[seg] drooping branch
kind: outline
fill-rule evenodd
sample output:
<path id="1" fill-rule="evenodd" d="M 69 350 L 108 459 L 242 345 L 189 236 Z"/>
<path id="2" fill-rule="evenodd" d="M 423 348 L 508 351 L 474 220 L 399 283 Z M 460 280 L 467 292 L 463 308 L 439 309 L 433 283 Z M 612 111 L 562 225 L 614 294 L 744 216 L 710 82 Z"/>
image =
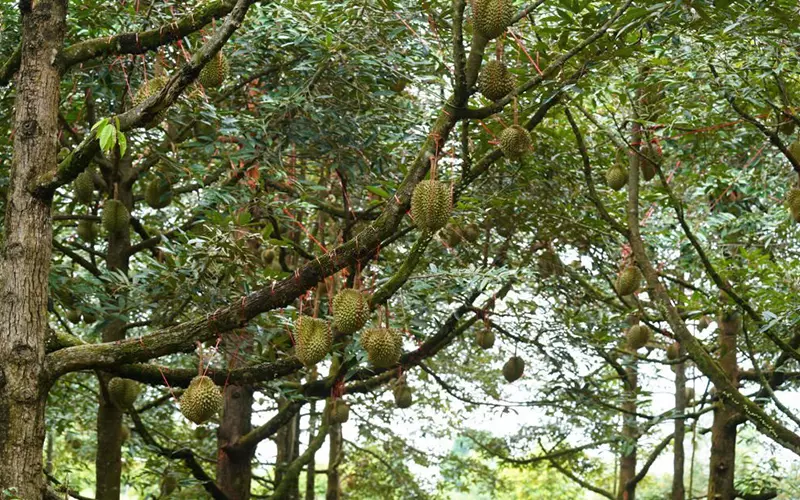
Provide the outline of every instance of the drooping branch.
<path id="1" fill-rule="evenodd" d="M 232 446 L 227 447 L 233 450 L 244 450 L 252 448 L 262 441 L 272 436 L 295 416 L 307 401 L 303 398 L 298 400 L 292 401 L 282 408 L 277 414 L 264 424 L 254 429 L 245 435 L 240 437 L 238 441 Z"/>
<path id="2" fill-rule="evenodd" d="M 286 495 L 293 482 L 297 479 L 303 468 L 311 459 L 323 444 L 327 437 L 329 426 L 327 419 L 324 419 L 315 437 L 311 439 L 307 448 L 298 458 L 293 461 L 285 468 L 281 482 L 277 485 L 273 494 L 270 498 L 273 500 L 280 500 L 287 497 Z"/>
<path id="3" fill-rule="evenodd" d="M 674 432 L 664 438 L 654 449 L 650 454 L 640 470 L 630 481 L 632 484 L 638 484 L 647 474 L 650 468 L 664 450 L 674 438 Z"/>

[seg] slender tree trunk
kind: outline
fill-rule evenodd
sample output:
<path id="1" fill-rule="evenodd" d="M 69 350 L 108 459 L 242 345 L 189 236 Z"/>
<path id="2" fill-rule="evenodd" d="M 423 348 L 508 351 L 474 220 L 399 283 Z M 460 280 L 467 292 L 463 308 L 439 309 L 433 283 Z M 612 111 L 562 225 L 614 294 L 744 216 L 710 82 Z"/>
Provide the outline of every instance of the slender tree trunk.
<path id="1" fill-rule="evenodd" d="M 316 466 L 315 453 L 313 453 L 307 466 L 306 479 L 306 487 L 305 500 L 315 500 L 315 470 Z M 313 437 L 316 433 L 316 424 L 317 420 L 316 405 L 316 401 L 312 400 L 309 405 L 310 409 L 309 418 L 309 436 Z M 308 376 L 308 382 L 314 382 L 317 378 L 317 372 L 315 367 Z"/>
<path id="2" fill-rule="evenodd" d="M 328 465 L 326 500 L 341 500 L 342 496 L 340 477 L 339 464 L 341 463 L 343 450 L 343 437 L 341 424 L 337 423 L 331 423 L 329 431 L 329 467 Z"/>
<path id="3" fill-rule="evenodd" d="M 625 368 L 627 381 L 624 385 L 623 417 L 622 435 L 625 441 L 625 447 L 620 458 L 618 500 L 635 500 L 636 484 L 632 481 L 636 475 L 637 457 L 637 447 L 638 431 L 636 419 L 634 414 L 637 410 L 636 394 L 638 379 L 636 358 L 631 356 L 628 364 Z"/>
<path id="4" fill-rule="evenodd" d="M 712 429 L 708 495 L 708 500 L 735 500 L 734 475 L 737 429 L 735 424 L 737 412 L 721 398 L 715 404 L 713 425 Z M 735 312 L 722 312 L 719 324 L 719 335 L 720 341 L 719 364 L 735 385 L 738 378 L 738 369 L 736 355 L 738 331 L 741 325 L 741 317 Z"/>
<path id="5" fill-rule="evenodd" d="M 296 446 L 298 430 L 298 415 L 296 415 L 279 430 L 276 436 L 277 454 L 275 480 L 275 485 L 280 484 L 283 480 L 286 467 L 297 458 Z M 295 479 L 294 484 L 289 486 L 285 496 L 286 500 L 299 500 L 299 481 Z M 283 400 L 280 405 L 287 404 Z"/>
<path id="6" fill-rule="evenodd" d="M 16 85 L 14 148 L 4 224 L 4 245 L 0 261 L 0 395 L 0 488 L 17 488 L 17 496 L 24 499 L 39 499 L 43 496 L 42 449 L 45 435 L 44 413 L 48 388 L 44 371 L 45 340 L 48 324 L 48 282 L 52 245 L 51 202 L 33 197 L 29 191 L 30 184 L 55 171 L 57 160 L 58 111 L 60 76 L 54 62 L 62 47 L 65 32 L 66 4 L 65 0 L 20 1 L 23 47 Z"/>
<path id="7" fill-rule="evenodd" d="M 684 483 L 684 475 L 685 453 L 684 447 L 685 429 L 685 420 L 681 417 L 684 415 L 687 402 L 686 399 L 686 386 L 685 363 L 680 363 L 673 366 L 675 371 L 675 412 L 673 448 L 674 446 L 673 463 L 672 500 L 685 500 L 686 494 Z M 686 354 L 685 348 L 681 347 L 679 351 L 681 357 Z"/>

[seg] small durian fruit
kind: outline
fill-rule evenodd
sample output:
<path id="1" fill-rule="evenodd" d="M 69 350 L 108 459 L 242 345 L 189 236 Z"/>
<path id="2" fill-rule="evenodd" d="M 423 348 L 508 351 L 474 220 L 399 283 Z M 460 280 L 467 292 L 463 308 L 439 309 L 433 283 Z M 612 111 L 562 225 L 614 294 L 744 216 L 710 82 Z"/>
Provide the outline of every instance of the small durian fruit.
<path id="1" fill-rule="evenodd" d="M 666 356 L 668 360 L 675 360 L 679 358 L 680 352 L 680 344 L 677 342 L 675 342 L 666 347 Z"/>
<path id="2" fill-rule="evenodd" d="M 176 473 L 168 472 L 161 477 L 160 484 L 160 497 L 166 498 L 174 492 L 177 488 L 179 483 L 178 478 L 175 474 Z"/>
<path id="3" fill-rule="evenodd" d="M 349 419 L 349 415 L 350 409 L 348 404 L 343 400 L 337 398 L 332 401 L 329 410 L 329 422 L 332 424 L 341 424 L 347 422 Z"/>
<path id="4" fill-rule="evenodd" d="M 271 248 L 266 248 L 268 249 L 263 250 L 261 254 L 261 259 L 264 264 L 268 266 L 273 264 L 276 260 L 277 253 Z"/>
<path id="5" fill-rule="evenodd" d="M 144 197 L 146 202 L 151 208 L 160 209 L 167 207 L 171 204 L 173 197 L 172 187 L 168 180 L 162 176 L 158 176 L 147 184 Z"/>
<path id="6" fill-rule="evenodd" d="M 88 220 L 82 220 L 78 222 L 77 230 L 77 234 L 80 239 L 87 243 L 93 243 L 97 236 L 97 228 L 96 224 L 92 221 Z"/>
<path id="7" fill-rule="evenodd" d="M 740 314 L 734 310 L 729 311 L 723 311 L 720 313 L 718 322 L 720 327 L 720 331 L 721 335 L 735 335 L 742 329 L 742 319 Z"/>
<path id="8" fill-rule="evenodd" d="M 396 406 L 401 409 L 405 409 L 411 406 L 413 403 L 412 391 L 405 382 L 401 383 L 398 383 L 394 389 L 393 393 Z"/>
<path id="9" fill-rule="evenodd" d="M 117 377 L 113 377 L 108 383 L 108 393 L 110 401 L 119 409 L 124 410 L 132 408 L 139 394 L 140 389 L 138 383 L 133 380 Z"/>
<path id="10" fill-rule="evenodd" d="M 154 77 L 143 84 L 134 95 L 132 101 L 134 107 L 137 107 L 153 96 L 158 94 L 166 84 L 168 80 L 164 75 L 159 77 Z M 168 108 L 165 108 L 156 115 L 147 125 L 149 128 L 155 126 L 162 122 L 168 113 Z"/>
<path id="11" fill-rule="evenodd" d="M 646 346 L 650 339 L 651 331 L 649 327 L 645 325 L 635 325 L 630 327 L 626 336 L 628 347 L 634 351 Z"/>
<path id="12" fill-rule="evenodd" d="M 90 325 L 96 322 L 97 319 L 95 314 L 93 312 L 89 311 L 84 311 L 83 314 L 83 320 L 85 324 Z"/>
<path id="13" fill-rule="evenodd" d="M 654 161 L 660 162 L 661 154 L 658 148 L 650 144 L 646 143 L 641 146 L 641 153 L 644 155 L 644 159 L 640 157 L 640 170 L 645 181 L 650 181 L 655 177 L 657 172 L 656 167 L 656 163 Z"/>
<path id="14" fill-rule="evenodd" d="M 480 235 L 480 230 L 477 224 L 471 223 L 464 226 L 463 231 L 463 235 L 466 240 L 474 244 L 478 239 Z"/>
<path id="15" fill-rule="evenodd" d="M 797 140 L 790 144 L 788 148 L 789 152 L 794 159 L 799 162 L 800 162 L 800 140 Z"/>
<path id="16" fill-rule="evenodd" d="M 131 435 L 131 434 L 130 430 L 128 426 L 122 423 L 120 431 L 120 435 L 121 443 L 125 443 L 126 442 L 130 439 Z"/>
<path id="17" fill-rule="evenodd" d="M 368 300 L 362 292 L 351 288 L 347 288 L 340 291 L 334 298 L 332 302 L 333 314 L 333 327 L 338 333 L 347 334 L 351 334 L 361 329 L 366 323 L 369 318 L 370 312 Z"/>
<path id="18" fill-rule="evenodd" d="M 377 368 L 388 368 L 394 366 L 398 361 L 402 353 L 402 337 L 399 331 L 391 328 L 370 328 L 363 333 L 360 340 L 361 345 L 367 352 L 369 361 Z"/>
<path id="19" fill-rule="evenodd" d="M 784 121 L 778 126 L 778 130 L 781 134 L 788 135 L 792 135 L 796 129 L 794 120 L 788 117 L 782 117 Z"/>
<path id="20" fill-rule="evenodd" d="M 189 387 L 185 390 L 180 400 L 180 410 L 185 417 L 196 424 L 203 424 L 220 411 L 223 403 L 223 398 L 221 392 L 212 379 L 206 376 L 196 376 L 190 383 Z"/>
<path id="21" fill-rule="evenodd" d="M 484 350 L 492 349 L 496 339 L 495 334 L 492 328 L 487 326 L 478 330 L 476 334 L 476 342 L 479 347 Z"/>
<path id="22" fill-rule="evenodd" d="M 523 375 L 525 364 L 521 358 L 517 356 L 512 356 L 505 364 L 503 368 L 503 375 L 507 382 L 511 383 L 519 379 Z"/>
<path id="23" fill-rule="evenodd" d="M 800 222 L 800 188 L 795 188 L 791 189 L 787 197 L 786 203 L 790 213 L 795 222 Z"/>
<path id="24" fill-rule="evenodd" d="M 617 291 L 620 296 L 625 296 L 633 294 L 639 289 L 642 279 L 642 275 L 639 269 L 634 265 L 629 265 L 620 272 L 616 281 L 616 287 Z"/>
<path id="25" fill-rule="evenodd" d="M 74 197 L 77 202 L 83 204 L 89 204 L 93 201 L 94 187 L 95 189 L 92 173 L 88 171 L 84 171 L 77 176 L 73 182 Z"/>
<path id="26" fill-rule="evenodd" d="M 295 355 L 305 366 L 309 367 L 314 365 L 326 357 L 332 347 L 333 341 L 333 337 L 330 327 L 326 321 L 305 315 L 301 315 L 295 322 Z"/>
<path id="27" fill-rule="evenodd" d="M 130 219 L 130 215 L 127 209 L 120 200 L 110 199 L 105 202 L 101 219 L 105 230 L 112 234 L 118 234 L 127 231 Z"/>
<path id="28" fill-rule="evenodd" d="M 411 215 L 416 225 L 421 229 L 425 231 L 434 232 L 444 227 L 447 223 L 450 217 L 452 210 L 452 197 L 449 184 L 436 180 L 422 180 L 415 188 L 412 196 L 411 205 Z"/>
<path id="29" fill-rule="evenodd" d="M 537 268 L 541 277 L 546 279 L 552 276 L 557 276 L 561 274 L 563 270 L 563 266 L 557 254 L 552 249 L 547 249 L 537 258 Z"/>
<path id="30" fill-rule="evenodd" d="M 203 87 L 208 89 L 213 88 L 220 87 L 228 77 L 230 69 L 229 63 L 224 54 L 220 51 L 203 67 L 198 77 L 198 81 Z"/>
<path id="31" fill-rule="evenodd" d="M 628 171 L 620 164 L 617 163 L 612 165 L 606 173 L 606 182 L 609 187 L 617 191 L 626 186 L 628 182 Z"/>
<path id="32" fill-rule="evenodd" d="M 495 59 L 486 63 L 482 69 L 478 81 L 478 88 L 483 96 L 492 101 L 498 101 L 513 91 L 515 87 L 515 79 L 506 66 L 502 61 Z"/>
<path id="33" fill-rule="evenodd" d="M 700 331 L 704 330 L 710 326 L 711 321 L 710 319 L 707 315 L 703 315 L 698 321 L 698 328 Z"/>
<path id="34" fill-rule="evenodd" d="M 80 310 L 76 309 L 69 309 L 66 313 L 66 317 L 69 322 L 74 324 L 78 324 L 81 320 L 81 314 Z"/>
<path id="35" fill-rule="evenodd" d="M 520 159 L 532 149 L 532 142 L 529 132 L 524 128 L 518 125 L 513 125 L 504 129 L 499 136 L 500 148 L 506 157 L 510 160 L 516 160 Z"/>
<path id="36" fill-rule="evenodd" d="M 462 241 L 463 237 L 461 233 L 461 228 L 454 224 L 450 223 L 445 226 L 444 232 L 444 238 L 446 242 L 449 247 L 455 247 L 459 245 Z"/>
<path id="37" fill-rule="evenodd" d="M 475 0 L 473 4 L 473 23 L 476 34 L 487 40 L 491 40 L 503 34 L 514 17 L 515 11 L 513 0 Z"/>

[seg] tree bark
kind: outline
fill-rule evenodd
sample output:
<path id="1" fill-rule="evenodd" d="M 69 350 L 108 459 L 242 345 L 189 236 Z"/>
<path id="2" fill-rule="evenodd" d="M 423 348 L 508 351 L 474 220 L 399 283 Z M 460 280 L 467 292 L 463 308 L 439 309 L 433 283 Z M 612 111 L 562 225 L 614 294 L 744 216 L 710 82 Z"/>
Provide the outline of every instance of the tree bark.
<path id="1" fill-rule="evenodd" d="M 736 496 L 734 485 L 734 472 L 737 430 L 736 419 L 739 413 L 721 397 L 715 404 L 712 429 L 708 495 L 708 500 L 734 500 Z M 736 356 L 738 331 L 740 327 L 741 317 L 735 312 L 723 312 L 719 322 L 719 337 L 720 341 L 719 362 L 721 368 L 735 386 L 738 378 L 738 368 Z"/>
<path id="2" fill-rule="evenodd" d="M 331 423 L 329 431 L 329 462 L 327 478 L 327 483 L 326 500 L 341 500 L 342 494 L 340 479 L 339 463 L 341 462 L 343 450 L 343 441 L 342 428 L 340 423 Z"/>
<path id="3" fill-rule="evenodd" d="M 675 372 L 675 410 L 673 452 L 673 465 L 672 500 L 685 500 L 686 494 L 684 482 L 684 475 L 685 453 L 684 447 L 685 431 L 685 421 L 683 417 L 687 405 L 686 387 L 685 362 L 673 365 Z M 685 350 L 682 346 L 679 350 L 679 356 L 685 356 Z"/>
<path id="4" fill-rule="evenodd" d="M 279 430 L 276 437 L 277 453 L 276 463 L 275 484 L 282 484 L 286 468 L 297 458 L 296 448 L 298 415 L 294 415 L 288 423 Z M 288 486 L 284 497 L 288 500 L 298 500 L 299 496 L 299 484 L 296 477 L 293 484 Z M 286 401 L 282 401 L 281 406 L 285 405 Z"/>
<path id="5" fill-rule="evenodd" d="M 637 389 L 638 378 L 636 358 L 631 356 L 625 369 L 626 375 L 626 381 L 623 392 L 624 400 L 622 404 L 623 416 L 622 434 L 625 444 L 620 460 L 618 500 L 635 500 L 636 483 L 632 480 L 636 477 L 638 431 L 635 414 L 637 407 L 636 393 Z"/>
<path id="6" fill-rule="evenodd" d="M 251 421 L 253 398 L 253 390 L 251 386 L 242 386 L 230 385 L 225 388 L 223 417 L 218 432 L 217 484 L 230 500 L 249 500 L 252 474 L 251 467 L 251 462 L 255 449 L 250 447 L 233 451 L 227 446 L 234 444 L 251 430 Z"/>
<path id="7" fill-rule="evenodd" d="M 60 76 L 55 63 L 62 47 L 65 32 L 66 4 L 65 0 L 20 1 L 22 20 L 22 37 L 21 62 L 16 88 L 14 148 L 4 224 L 4 244 L 0 265 L 0 401 L 0 487 L 15 488 L 17 496 L 24 499 L 37 499 L 43 497 L 42 450 L 44 439 L 44 413 L 48 384 L 44 369 L 45 341 L 48 323 L 47 305 L 52 233 L 50 200 L 35 198 L 28 189 L 34 182 L 55 172 L 57 161 L 58 111 Z"/>

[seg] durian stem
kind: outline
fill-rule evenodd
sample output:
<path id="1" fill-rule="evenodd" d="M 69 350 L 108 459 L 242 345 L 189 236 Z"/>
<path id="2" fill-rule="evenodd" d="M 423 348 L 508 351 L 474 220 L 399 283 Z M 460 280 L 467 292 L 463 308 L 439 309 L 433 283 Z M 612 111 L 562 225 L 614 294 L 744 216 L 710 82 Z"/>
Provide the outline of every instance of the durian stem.
<path id="1" fill-rule="evenodd" d="M 497 60 L 502 62 L 504 54 L 504 44 L 503 42 L 505 37 L 505 33 L 497 39 L 495 43 L 496 45 L 495 50 L 496 48 L 496 58 Z"/>

